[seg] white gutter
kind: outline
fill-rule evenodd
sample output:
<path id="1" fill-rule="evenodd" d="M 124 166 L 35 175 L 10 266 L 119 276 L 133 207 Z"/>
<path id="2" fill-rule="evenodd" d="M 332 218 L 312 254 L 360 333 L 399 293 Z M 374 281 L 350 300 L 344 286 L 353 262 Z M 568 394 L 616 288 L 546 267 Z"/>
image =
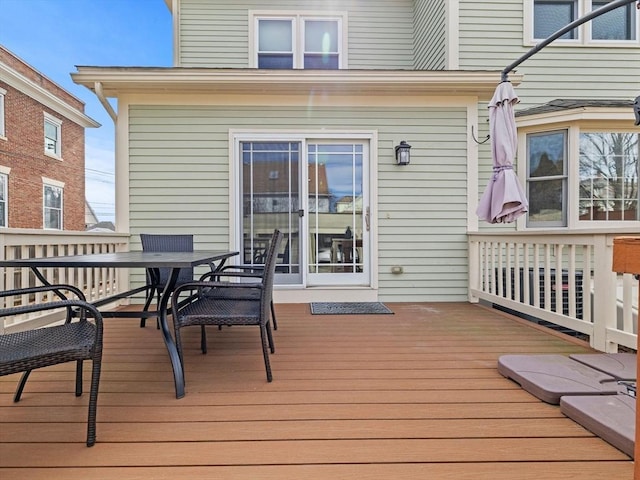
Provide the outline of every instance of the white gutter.
<path id="1" fill-rule="evenodd" d="M 108 101 L 104 94 L 101 82 L 94 82 L 94 91 L 97 97 L 113 121 L 115 125 L 117 122 L 117 114 L 114 110 L 111 105 Z"/>

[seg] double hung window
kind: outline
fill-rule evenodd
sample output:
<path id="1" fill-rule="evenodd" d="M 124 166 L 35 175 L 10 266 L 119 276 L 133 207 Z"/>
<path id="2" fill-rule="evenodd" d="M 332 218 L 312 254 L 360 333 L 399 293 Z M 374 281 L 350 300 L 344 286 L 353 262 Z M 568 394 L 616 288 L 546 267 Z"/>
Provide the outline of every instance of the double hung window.
<path id="1" fill-rule="evenodd" d="M 0 227 L 8 227 L 8 211 L 7 207 L 8 187 L 8 175 L 4 173 L 0 173 Z"/>
<path id="2" fill-rule="evenodd" d="M 63 226 L 63 189 L 61 186 L 44 183 L 43 188 L 43 223 L 45 229 L 51 229 L 62 230 Z"/>
<path id="3" fill-rule="evenodd" d="M 60 158 L 61 156 L 61 130 L 62 122 L 54 117 L 45 113 L 44 120 L 44 150 L 46 154 Z"/>
<path id="4" fill-rule="evenodd" d="M 5 124 L 5 102 L 6 90 L 0 88 L 0 137 L 6 137 Z"/>
<path id="5" fill-rule="evenodd" d="M 279 15 L 267 15 L 253 14 L 254 35 L 255 39 L 254 50 L 254 57 L 255 66 L 262 69 L 337 69 L 344 68 L 343 37 L 343 16 Z"/>

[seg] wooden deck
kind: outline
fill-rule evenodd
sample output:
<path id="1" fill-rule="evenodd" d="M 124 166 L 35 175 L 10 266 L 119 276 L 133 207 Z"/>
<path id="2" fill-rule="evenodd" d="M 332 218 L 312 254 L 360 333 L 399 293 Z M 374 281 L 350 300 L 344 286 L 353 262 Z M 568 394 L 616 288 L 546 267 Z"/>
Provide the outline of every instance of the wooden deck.
<path id="1" fill-rule="evenodd" d="M 454 479 L 459 480 L 632 479 L 634 463 L 625 455 L 561 414 L 557 406 L 545 405 L 496 372 L 496 358 L 505 353 L 566 353 L 589 351 L 586 346 L 554 336 L 484 307 L 460 303 L 456 304 L 389 304 L 395 315 L 311 316 L 308 304 L 277 305 L 279 329 L 275 334 L 276 354 L 271 357 L 275 381 L 266 383 L 257 327 L 235 327 L 209 331 L 209 355 L 200 355 L 198 329 L 187 330 L 188 352 L 185 359 L 187 395 L 176 401 L 169 361 L 159 331 L 152 325 L 140 330 L 137 319 L 107 319 L 98 412 L 97 443 L 92 449 L 85 446 L 87 396 L 73 396 L 73 364 L 35 371 L 19 404 L 11 402 L 17 376 L 0 377 L 0 479 L 131 479 L 306 479 Z"/>

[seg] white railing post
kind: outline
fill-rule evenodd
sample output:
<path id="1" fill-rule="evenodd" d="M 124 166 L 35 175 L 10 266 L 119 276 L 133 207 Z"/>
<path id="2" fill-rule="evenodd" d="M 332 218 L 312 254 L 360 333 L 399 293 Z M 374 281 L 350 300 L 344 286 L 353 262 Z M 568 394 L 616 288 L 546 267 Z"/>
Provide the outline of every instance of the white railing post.
<path id="1" fill-rule="evenodd" d="M 615 329 L 617 325 L 616 296 L 616 273 L 612 271 L 613 259 L 612 238 L 606 235 L 595 235 L 594 240 L 594 292 L 593 319 L 593 333 L 590 343 L 593 348 L 606 352 L 617 352 L 617 344 L 610 341 L 607 336 L 607 329 L 611 328 Z"/>
<path id="2" fill-rule="evenodd" d="M 480 242 L 469 241 L 469 252 L 468 281 L 471 288 L 468 289 L 468 301 L 471 303 L 479 303 L 479 298 L 473 295 L 472 291 L 479 288 L 480 284 L 480 276 L 481 272 L 480 267 L 481 264 L 480 259 Z"/>

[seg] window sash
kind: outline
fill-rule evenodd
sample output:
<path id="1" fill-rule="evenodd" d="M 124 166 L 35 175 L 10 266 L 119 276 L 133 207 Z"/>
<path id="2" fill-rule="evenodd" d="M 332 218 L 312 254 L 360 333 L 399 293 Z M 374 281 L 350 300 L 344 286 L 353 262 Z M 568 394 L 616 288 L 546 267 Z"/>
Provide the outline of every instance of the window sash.
<path id="1" fill-rule="evenodd" d="M 545 39 L 554 33 L 578 18 L 578 0 L 535 0 L 533 21 L 534 25 L 534 39 Z M 559 39 L 569 40 L 578 38 L 578 29 L 574 29 L 566 33 Z"/>
<path id="2" fill-rule="evenodd" d="M 568 134 L 567 130 L 527 134 L 527 194 L 529 202 L 529 211 L 527 217 L 527 225 L 534 227 L 567 226 L 567 194 L 568 186 L 567 163 L 567 144 Z"/>
<path id="3" fill-rule="evenodd" d="M 2 90 L 0 90 L 0 134 L 1 138 L 6 136 L 5 123 L 5 92 Z"/>
<path id="4" fill-rule="evenodd" d="M 50 185 L 44 185 L 43 190 L 43 207 L 44 229 L 54 229 L 61 230 L 62 228 L 63 189 L 62 188 Z"/>
<path id="5" fill-rule="evenodd" d="M 44 119 L 44 146 L 45 152 L 58 156 L 60 156 L 60 125 L 55 123 L 48 119 Z"/>
<path id="6" fill-rule="evenodd" d="M 0 227 L 7 227 L 8 223 L 7 216 L 8 211 L 7 206 L 7 194 L 8 176 L 5 174 L 0 174 Z"/>
<path id="7" fill-rule="evenodd" d="M 591 27 L 591 38 L 594 40 L 621 40 L 623 41 L 636 40 L 635 8 L 635 4 L 629 4 L 615 9 L 593 19 Z M 609 3 L 609 1 L 594 1 L 592 3 L 592 10 L 595 10 Z"/>
<path id="8" fill-rule="evenodd" d="M 579 190 L 578 195 L 579 221 L 640 221 L 640 213 L 638 209 L 640 202 L 640 193 L 638 188 L 640 135 L 633 133 L 595 132 L 581 132 L 579 138 Z"/>

